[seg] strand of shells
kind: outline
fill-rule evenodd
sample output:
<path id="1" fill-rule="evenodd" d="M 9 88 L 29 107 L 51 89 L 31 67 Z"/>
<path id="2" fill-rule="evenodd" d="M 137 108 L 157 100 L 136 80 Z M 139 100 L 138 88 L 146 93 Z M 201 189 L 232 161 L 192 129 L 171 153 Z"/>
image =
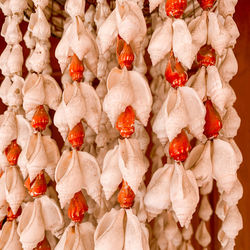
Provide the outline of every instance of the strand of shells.
<path id="1" fill-rule="evenodd" d="M 17 163 L 19 155 L 26 141 L 25 137 L 27 136 L 25 128 L 26 121 L 23 116 L 23 111 L 22 107 L 23 99 L 22 90 L 24 83 L 22 76 L 23 55 L 21 45 L 19 44 L 22 40 L 22 35 L 19 26 L 23 19 L 23 12 L 27 6 L 26 1 L 5 1 L 0 4 L 1 9 L 6 17 L 0 33 L 4 38 L 7 45 L 0 57 L 0 66 L 4 79 L 0 88 L 0 97 L 3 103 L 7 106 L 7 110 L 0 117 L 1 122 L 0 129 L 0 202 L 0 249 L 22 249 L 17 230 L 19 218 L 22 211 L 22 203 L 26 198 L 26 193 L 23 184 L 23 180 Z"/>

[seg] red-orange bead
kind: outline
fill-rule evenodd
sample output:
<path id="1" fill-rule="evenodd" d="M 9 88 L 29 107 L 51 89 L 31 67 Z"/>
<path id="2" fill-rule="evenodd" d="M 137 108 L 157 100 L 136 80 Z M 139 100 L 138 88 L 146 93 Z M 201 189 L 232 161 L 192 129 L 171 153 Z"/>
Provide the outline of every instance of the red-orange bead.
<path id="1" fill-rule="evenodd" d="M 86 201 L 81 191 L 78 191 L 80 192 L 75 193 L 74 197 L 71 199 L 68 210 L 68 217 L 72 220 L 79 223 L 83 220 L 85 212 L 89 211 L 88 210 L 87 202 Z"/>
<path id="2" fill-rule="evenodd" d="M 127 209 L 131 208 L 133 206 L 135 195 L 133 191 L 130 187 L 127 182 L 123 180 L 122 182 L 122 186 L 120 191 L 118 195 L 118 199 L 117 199 L 121 207 Z"/>
<path id="3" fill-rule="evenodd" d="M 118 35 L 117 42 L 117 52 L 118 62 L 121 68 L 125 67 L 124 66 L 129 70 L 133 69 L 132 68 L 132 64 L 134 60 L 134 55 L 131 46 L 128 44 Z"/>
<path id="4" fill-rule="evenodd" d="M 134 132 L 135 130 L 134 126 L 135 118 L 135 114 L 133 109 L 131 106 L 127 106 L 129 107 L 126 107 L 125 111 L 121 113 L 117 120 L 116 124 L 116 128 L 120 131 L 120 135 L 125 138 L 127 138 L 131 136 Z"/>
<path id="5" fill-rule="evenodd" d="M 216 55 L 215 50 L 210 46 L 212 45 L 204 45 L 199 51 L 197 54 L 197 62 L 199 66 L 200 67 L 204 66 L 206 67 L 215 65 L 216 61 Z"/>
<path id="6" fill-rule="evenodd" d="M 185 85 L 188 79 L 188 76 L 185 70 L 181 64 L 178 60 L 178 59 L 174 57 L 173 52 L 171 52 L 169 60 L 166 68 L 165 75 L 166 80 L 170 83 L 173 88 L 177 88 Z"/>
<path id="7" fill-rule="evenodd" d="M 30 194 L 32 197 L 36 197 L 42 195 L 46 192 L 47 188 L 46 180 L 44 175 L 43 171 L 41 171 L 32 182 L 31 184 L 30 182 L 30 178 L 28 177 L 25 182 L 24 185 L 28 190 Z"/>
<path id="8" fill-rule="evenodd" d="M 8 161 L 11 166 L 12 164 L 12 166 L 17 164 L 18 158 L 21 152 L 21 148 L 20 147 L 17 143 L 16 140 L 13 140 L 9 146 L 5 149 L 5 154 Z"/>
<path id="9" fill-rule="evenodd" d="M 20 206 L 16 214 L 13 214 L 13 213 L 10 207 L 8 207 L 7 212 L 7 220 L 10 221 L 14 220 L 15 219 L 19 216 L 21 215 L 22 211 L 22 210 L 21 206 Z"/>
<path id="10" fill-rule="evenodd" d="M 37 244 L 37 246 L 32 250 L 51 250 L 50 244 L 49 243 L 46 237 L 46 235 L 43 240 Z"/>
<path id="11" fill-rule="evenodd" d="M 183 14 L 185 10 L 187 7 L 187 0 L 166 0 L 166 3 L 165 8 L 167 16 L 176 18 L 180 18 Z"/>
<path id="12" fill-rule="evenodd" d="M 198 0 L 198 1 L 200 5 L 203 10 L 208 10 L 212 8 L 216 0 Z"/>
<path id="13" fill-rule="evenodd" d="M 45 130 L 47 125 L 49 122 L 49 116 L 45 109 L 43 105 L 39 105 L 36 109 L 36 111 L 34 115 L 33 116 L 31 123 L 32 127 L 38 131 L 40 131 L 40 132 Z"/>
<path id="14" fill-rule="evenodd" d="M 72 146 L 74 148 L 79 149 L 82 145 L 84 141 L 84 137 L 85 135 L 83 126 L 81 122 L 80 122 L 76 125 L 75 125 L 73 129 L 69 132 L 68 136 L 68 140 Z"/>
<path id="15" fill-rule="evenodd" d="M 206 112 L 204 130 L 204 135 L 206 135 L 206 137 L 210 139 L 215 138 L 217 137 L 222 127 L 222 122 L 220 116 L 213 106 L 213 105 L 210 99 L 205 102 Z"/>
<path id="16" fill-rule="evenodd" d="M 188 152 L 191 150 L 191 146 L 187 136 L 184 130 L 183 130 L 170 142 L 169 147 L 169 153 L 172 158 L 176 161 L 185 161 L 188 156 Z"/>
<path id="17" fill-rule="evenodd" d="M 73 81 L 77 81 L 79 82 L 81 81 L 83 77 L 84 67 L 82 61 L 81 62 L 75 53 L 72 57 L 72 58 L 69 69 L 69 73 Z"/>

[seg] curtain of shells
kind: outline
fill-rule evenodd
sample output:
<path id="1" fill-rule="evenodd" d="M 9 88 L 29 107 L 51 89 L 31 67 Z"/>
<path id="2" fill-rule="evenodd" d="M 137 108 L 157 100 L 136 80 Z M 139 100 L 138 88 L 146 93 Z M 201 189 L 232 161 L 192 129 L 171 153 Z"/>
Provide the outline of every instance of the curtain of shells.
<path id="1" fill-rule="evenodd" d="M 28 77 L 22 78 L 23 56 L 21 43 L 22 34 L 19 28 L 29 1 L 23 0 L 7 0 L 0 3 L 5 19 L 1 32 L 7 44 L 0 58 L 0 66 L 4 79 L 0 88 L 0 96 L 7 109 L 0 117 L 0 249 L 114 250 L 141 250 L 194 249 L 193 242 L 194 237 L 202 249 L 208 249 L 212 240 L 208 228 L 209 219 L 214 212 L 209 202 L 209 196 L 216 183 L 220 196 L 215 212 L 222 222 L 218 235 L 222 249 L 234 249 L 235 239 L 243 225 L 237 204 L 243 193 L 242 186 L 237 177 L 237 171 L 242 161 L 241 153 L 233 139 L 240 125 L 240 119 L 233 107 L 236 97 L 229 83 L 239 69 L 233 51 L 239 33 L 233 17 L 237 0 L 168 0 L 164 1 L 150 0 L 148 14 L 143 1 L 116 0 L 114 7 L 110 6 L 106 0 L 101 0 L 85 9 L 85 0 L 67 0 L 64 5 L 66 16 L 63 32 L 55 52 L 62 74 L 61 80 L 63 91 L 51 75 L 50 48 L 51 25 L 47 19 L 48 0 L 33 0 L 34 12 L 30 16 L 28 28 L 24 36 L 25 45 L 31 51 L 24 64 L 28 70 Z M 55 140 L 51 138 L 51 122 L 57 127 L 64 141 L 64 145 L 60 153 Z M 198 212 L 199 224 L 194 233 L 191 220 L 196 209 Z M 55 110 L 53 122 L 49 115 L 49 109 Z M 146 53 L 151 57 L 145 63 Z M 100 83 L 94 88 L 96 80 Z"/>

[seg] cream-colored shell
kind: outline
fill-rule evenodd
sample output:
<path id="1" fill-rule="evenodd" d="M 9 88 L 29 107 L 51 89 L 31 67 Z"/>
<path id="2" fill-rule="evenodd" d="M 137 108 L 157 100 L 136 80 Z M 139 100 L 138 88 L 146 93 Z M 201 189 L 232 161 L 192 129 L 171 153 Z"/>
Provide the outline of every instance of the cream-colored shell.
<path id="1" fill-rule="evenodd" d="M 230 15 L 232 16 L 235 12 L 235 7 L 238 1 L 239 0 L 220 0 L 218 4 L 218 8 L 220 15 L 224 16 L 222 17 L 226 17 L 226 16 Z"/>
<path id="2" fill-rule="evenodd" d="M 67 0 L 65 4 L 65 11 L 73 18 L 77 16 L 84 17 L 85 7 L 85 0 Z"/>
<path id="3" fill-rule="evenodd" d="M 206 227 L 206 222 L 202 220 L 198 226 L 197 231 L 196 229 L 195 237 L 198 242 L 203 248 L 207 247 L 210 243 L 211 241 L 211 237 Z"/>
<path id="4" fill-rule="evenodd" d="M 200 218 L 204 221 L 209 221 L 210 218 L 213 213 L 213 211 L 208 199 L 208 196 L 206 195 L 205 194 L 202 198 L 198 214 Z"/>

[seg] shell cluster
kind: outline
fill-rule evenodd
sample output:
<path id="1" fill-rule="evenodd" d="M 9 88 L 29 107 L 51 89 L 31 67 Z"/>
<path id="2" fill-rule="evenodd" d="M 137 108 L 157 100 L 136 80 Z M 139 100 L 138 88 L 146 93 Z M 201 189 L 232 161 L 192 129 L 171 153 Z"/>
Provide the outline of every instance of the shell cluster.
<path id="1" fill-rule="evenodd" d="M 61 86 L 52 76 L 52 68 L 50 62 L 50 43 L 51 29 L 49 7 L 53 1 L 47 0 L 33 0 L 34 11 L 30 16 L 28 27 L 23 37 L 19 25 L 24 20 L 24 13 L 31 1 L 25 0 L 7 0 L 0 3 L 5 19 L 1 32 L 7 45 L 0 57 L 0 68 L 4 77 L 0 87 L 0 97 L 7 108 L 0 118 L 0 249 L 112 250 L 152 250 L 194 249 L 191 240 L 193 236 L 203 249 L 207 249 L 212 240 L 208 228 L 208 222 L 214 211 L 223 223 L 217 235 L 223 249 L 234 250 L 235 238 L 244 225 L 237 204 L 243 193 L 243 188 L 237 177 L 237 171 L 242 161 L 242 155 L 234 140 L 241 121 L 233 105 L 236 99 L 235 93 L 229 83 L 238 71 L 238 65 L 233 51 L 239 32 L 233 18 L 237 0 L 200 0 L 196 1 L 180 0 L 149 0 L 149 14 L 145 7 L 146 1 L 116 0 L 113 7 L 105 0 L 98 0 L 96 5 L 86 6 L 85 0 L 66 0 L 62 35 L 54 53 L 61 70 Z M 209 202 L 209 195 L 215 182 L 220 195 L 215 212 Z M 64 142 L 61 152 L 49 127 L 52 123 L 56 126 Z M 30 53 L 25 63 L 20 43 L 23 39 Z M 197 228 L 192 228 L 192 216 L 198 210 L 199 223 Z M 29 74 L 24 77 L 22 69 L 25 64 Z M 198 9 L 194 18 L 192 8 Z"/>

